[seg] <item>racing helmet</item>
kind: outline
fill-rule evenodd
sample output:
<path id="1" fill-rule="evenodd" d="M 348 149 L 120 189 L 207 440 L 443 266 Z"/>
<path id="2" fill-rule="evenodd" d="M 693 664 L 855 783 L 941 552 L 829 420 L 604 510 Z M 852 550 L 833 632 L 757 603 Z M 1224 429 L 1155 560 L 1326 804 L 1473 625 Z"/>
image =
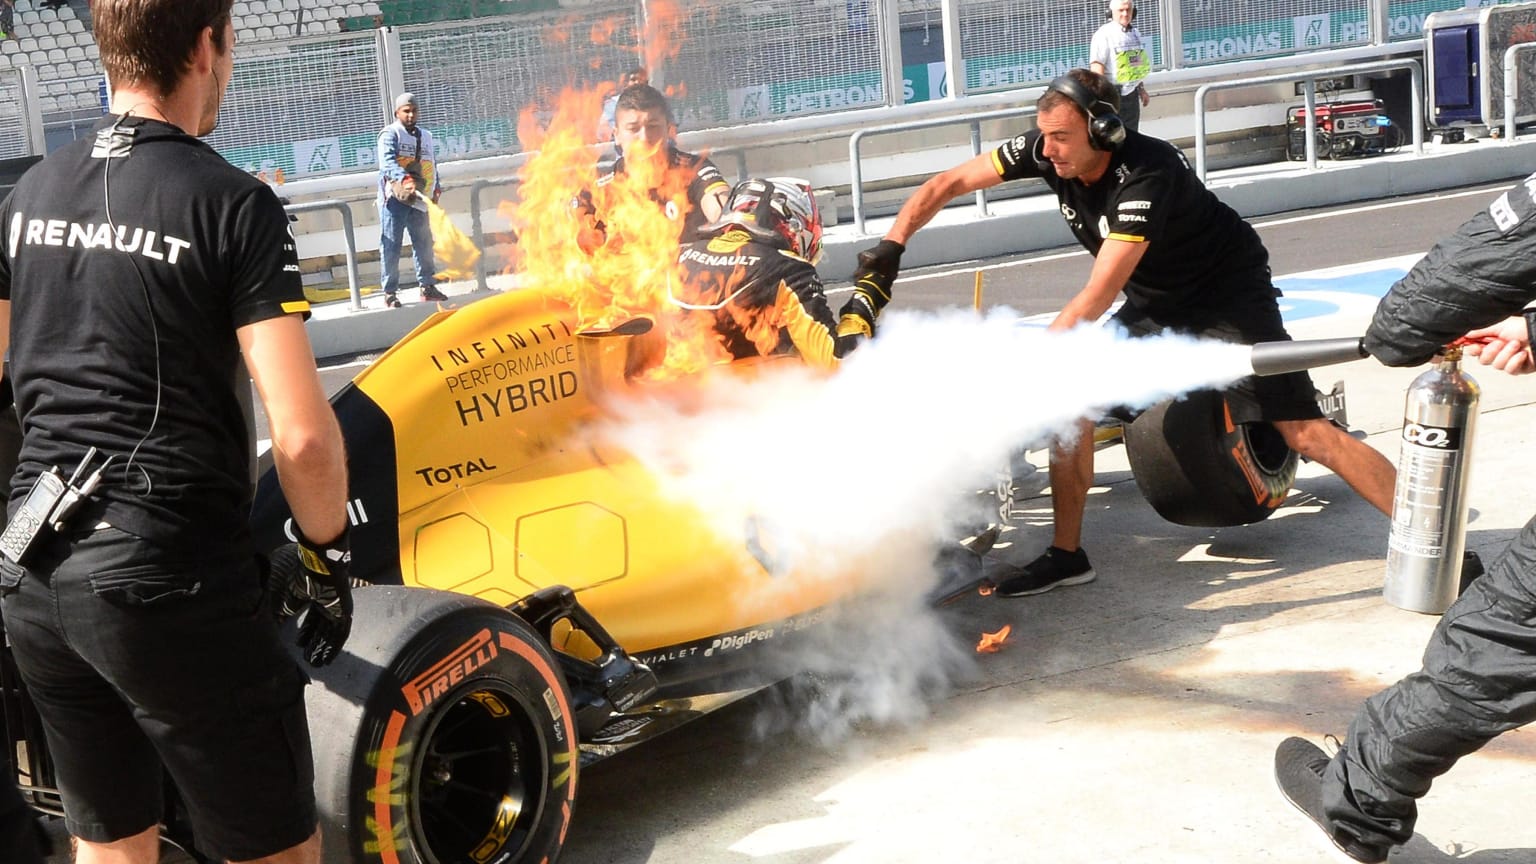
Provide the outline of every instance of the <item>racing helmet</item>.
<path id="1" fill-rule="evenodd" d="M 737 183 L 730 193 L 719 225 L 733 224 L 746 228 L 749 232 L 763 236 L 772 234 L 787 240 L 791 251 L 815 265 L 822 252 L 822 225 L 814 193 L 808 181 L 789 177 L 768 178 L 751 178 Z"/>

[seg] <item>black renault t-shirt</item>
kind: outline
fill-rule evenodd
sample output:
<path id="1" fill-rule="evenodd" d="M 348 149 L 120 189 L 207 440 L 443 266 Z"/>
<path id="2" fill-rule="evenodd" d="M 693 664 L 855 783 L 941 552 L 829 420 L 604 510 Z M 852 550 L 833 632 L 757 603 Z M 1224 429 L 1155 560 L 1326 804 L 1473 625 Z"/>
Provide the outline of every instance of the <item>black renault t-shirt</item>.
<path id="1" fill-rule="evenodd" d="M 1202 184 L 1178 148 L 1162 140 L 1128 131 L 1125 142 L 1112 153 L 1106 175 L 1090 186 L 1077 179 L 1063 180 L 1043 157 L 1041 134 L 1034 129 L 999 146 L 993 153 L 993 165 L 1004 180 L 1040 177 L 1058 196 L 1061 212 L 1077 240 L 1095 256 L 1107 238 L 1149 244 L 1125 289 L 1127 303 L 1157 316 L 1197 307 L 1227 307 L 1253 302 L 1252 292 L 1263 290 L 1265 298 L 1277 296 L 1267 277 L 1268 254 L 1254 229 Z"/>
<path id="2" fill-rule="evenodd" d="M 211 148 L 168 124 L 132 117 L 117 126 L 119 138 L 131 133 L 132 148 L 108 161 L 92 139 L 77 141 L 56 151 L 24 176 L 0 212 L 0 298 L 11 301 L 11 372 L 25 436 L 10 498 L 13 510 L 40 472 L 57 465 L 67 476 L 91 445 L 115 458 L 98 491 L 107 501 L 104 518 L 119 528 L 162 543 L 227 549 L 245 538 L 250 501 L 248 437 L 237 397 L 238 327 L 286 314 L 307 313 L 294 244 L 282 206 L 267 185 L 231 166 Z M 106 117 L 100 128 L 110 129 L 118 118 Z"/>
<path id="3" fill-rule="evenodd" d="M 679 244 L 687 244 L 699 238 L 699 230 L 707 223 L 700 204 L 708 194 L 727 191 L 729 187 L 718 167 L 706 157 L 678 149 L 675 142 L 667 141 L 666 146 L 667 166 L 662 177 L 660 188 L 649 189 L 649 196 L 663 207 L 669 219 L 680 224 Z M 600 168 L 597 184 L 600 193 L 619 176 L 627 174 L 625 158 L 621 155 L 613 164 Z M 686 201 L 686 210 L 682 213 L 675 212 L 672 203 L 680 199 Z"/>

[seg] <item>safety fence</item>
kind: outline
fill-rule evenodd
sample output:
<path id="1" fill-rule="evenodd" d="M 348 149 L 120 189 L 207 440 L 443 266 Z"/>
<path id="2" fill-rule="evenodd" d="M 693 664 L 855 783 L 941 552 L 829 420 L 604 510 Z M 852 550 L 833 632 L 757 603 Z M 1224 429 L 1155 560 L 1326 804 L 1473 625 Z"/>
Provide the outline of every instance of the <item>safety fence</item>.
<path id="1" fill-rule="evenodd" d="M 7 130 L 0 133 L 0 159 L 11 158 L 33 155 L 37 137 L 34 114 L 28 110 L 27 88 L 21 69 L 0 70 L 0 130 Z"/>
<path id="2" fill-rule="evenodd" d="M 1091 34 L 1105 22 L 1106 0 L 952 0 L 959 39 L 945 38 L 942 0 L 678 0 L 674 3 L 570 0 L 569 8 L 550 3 L 500 4 L 524 12 L 460 21 L 402 24 L 369 30 L 238 43 L 235 72 L 212 144 L 240 167 L 296 178 L 348 173 L 372 164 L 373 143 L 398 89 L 418 95 L 422 122 L 439 137 L 444 161 L 520 152 L 519 116 L 548 119 L 563 90 L 608 88 L 626 68 L 642 64 L 672 97 L 682 129 L 724 128 L 1036 86 L 1072 67 L 1086 65 Z M 1467 0 L 1180 0 L 1143 4 L 1136 22 L 1151 46 L 1154 71 L 1164 71 L 1418 38 L 1430 12 L 1463 8 Z M 49 134 L 49 147 L 74 134 L 100 107 L 90 102 L 101 82 L 73 83 L 81 71 L 77 61 L 69 71 L 68 103 L 44 115 L 44 121 L 69 134 Z M 21 93 L 0 83 L 0 116 L 26 112 Z M 959 69 L 964 78 L 953 87 L 945 71 Z M 14 136 L 0 134 L 0 147 L 14 144 Z M 946 64 L 945 47 L 959 55 Z"/>

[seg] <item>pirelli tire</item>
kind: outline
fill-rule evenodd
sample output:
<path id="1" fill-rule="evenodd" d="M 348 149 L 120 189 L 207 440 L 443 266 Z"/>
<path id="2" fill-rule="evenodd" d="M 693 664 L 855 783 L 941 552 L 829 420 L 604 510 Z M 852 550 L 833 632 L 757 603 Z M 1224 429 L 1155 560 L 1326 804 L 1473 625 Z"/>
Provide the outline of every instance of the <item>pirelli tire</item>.
<path id="1" fill-rule="evenodd" d="M 1286 498 L 1297 473 L 1298 457 L 1270 424 L 1232 424 L 1224 395 L 1215 390 L 1202 390 L 1153 406 L 1125 426 L 1126 454 L 1139 489 L 1158 514 L 1172 523 L 1191 526 L 1216 527 L 1250 524 L 1267 518 Z"/>
<path id="2" fill-rule="evenodd" d="M 473 597 L 419 588 L 381 586 L 356 589 L 354 625 L 342 655 L 329 666 L 314 670 L 307 697 L 325 861 L 389 864 L 540 864 L 556 861 L 572 816 L 577 786 L 578 744 L 568 689 L 558 665 L 547 646 L 525 623 L 501 607 Z"/>

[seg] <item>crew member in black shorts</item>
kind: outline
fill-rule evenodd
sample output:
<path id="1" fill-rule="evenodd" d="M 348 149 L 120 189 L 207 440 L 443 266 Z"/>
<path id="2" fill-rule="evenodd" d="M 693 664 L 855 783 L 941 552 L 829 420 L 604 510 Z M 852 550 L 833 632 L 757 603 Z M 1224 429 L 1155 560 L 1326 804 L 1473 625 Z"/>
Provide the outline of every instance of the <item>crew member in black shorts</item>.
<path id="1" fill-rule="evenodd" d="M 60 148 L 25 175 L 0 210 L 0 337 L 9 332 L 10 369 L 23 431 L 6 533 L 0 536 L 0 608 L 21 676 L 39 711 L 80 862 L 157 862 L 164 776 L 174 777 L 198 846 L 217 860 L 318 862 L 320 846 L 303 698 L 306 674 L 280 639 L 249 533 L 253 444 L 240 403 L 242 357 L 269 417 L 273 458 L 293 511 L 308 590 L 301 640 L 312 665 L 333 659 L 350 627 L 344 461 L 339 429 L 318 377 L 303 322 L 308 311 L 287 219 L 273 192 L 196 138 L 212 132 L 233 65 L 232 0 L 95 0 L 94 33 L 114 93 L 94 136 Z M 56 467 L 81 495 L 77 508 L 58 501 L 40 531 L 19 515 L 52 498 L 38 478 Z"/>
<path id="2" fill-rule="evenodd" d="M 1077 68 L 1051 82 L 1038 102 L 1037 128 L 928 180 L 904 205 L 882 242 L 860 254 L 860 273 L 896 273 L 908 239 L 953 198 L 1010 180 L 1039 177 L 1054 191 L 1071 232 L 1095 258 L 1087 284 L 1058 314 L 1050 328 L 1061 331 L 1099 318 L 1123 291 L 1125 302 L 1114 318 L 1134 335 L 1176 331 L 1243 343 L 1286 339 L 1264 246 L 1253 228 L 1201 184 L 1177 147 L 1124 128 L 1119 118 L 1117 89 L 1099 74 Z M 1316 405 L 1310 376 L 1300 374 L 1244 379 L 1228 392 L 1234 422 L 1270 421 L 1294 451 L 1333 470 L 1374 507 L 1389 514 L 1396 473 L 1384 456 L 1326 420 Z M 1042 556 L 998 582 L 999 596 L 1024 596 L 1093 580 L 1094 573 L 1080 544 L 1084 510 L 1093 471 L 1093 449 L 1076 443 L 1091 441 L 1091 421 L 1082 421 L 1078 439 L 1053 447 L 1050 469 L 1054 523 L 1053 543 Z"/>

